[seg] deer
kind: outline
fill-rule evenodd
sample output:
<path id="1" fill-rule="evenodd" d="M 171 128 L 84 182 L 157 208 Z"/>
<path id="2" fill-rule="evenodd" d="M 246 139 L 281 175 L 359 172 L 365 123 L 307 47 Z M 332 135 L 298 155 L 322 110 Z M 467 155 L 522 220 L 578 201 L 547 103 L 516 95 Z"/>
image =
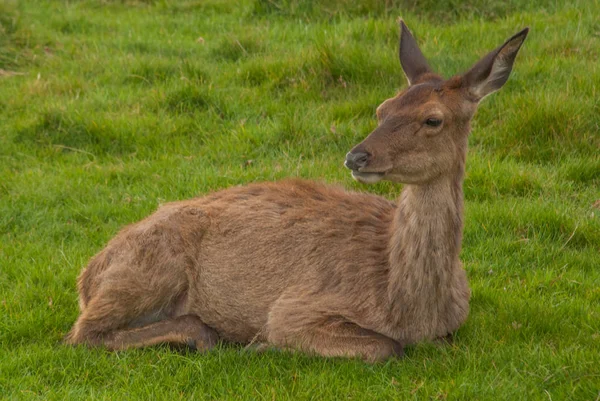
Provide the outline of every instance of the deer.
<path id="1" fill-rule="evenodd" d="M 383 180 L 404 185 L 396 202 L 379 196 L 312 181 L 293 179 L 231 187 L 198 198 L 163 204 L 154 214 L 121 230 L 89 263 L 78 278 L 80 315 L 65 339 L 67 344 L 122 350 L 166 343 L 203 352 L 222 342 L 293 351 L 327 357 L 358 358 L 371 363 L 402 356 L 407 346 L 452 336 L 468 318 L 470 293 L 466 272 L 459 259 L 463 233 L 463 185 L 470 123 L 481 100 L 502 87 L 509 77 L 518 52 L 528 33 L 527 27 L 475 63 L 468 71 L 447 80 L 433 72 L 406 24 L 400 20 L 399 60 L 409 86 L 376 108 L 378 126 L 345 156 L 345 164 L 354 179 L 367 185 Z"/>

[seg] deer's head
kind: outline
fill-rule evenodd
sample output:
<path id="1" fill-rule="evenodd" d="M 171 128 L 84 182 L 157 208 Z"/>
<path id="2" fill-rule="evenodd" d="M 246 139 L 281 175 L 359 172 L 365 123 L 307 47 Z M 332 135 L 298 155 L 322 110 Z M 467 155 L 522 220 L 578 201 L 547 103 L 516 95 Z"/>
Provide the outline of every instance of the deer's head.
<path id="1" fill-rule="evenodd" d="M 425 183 L 442 175 L 451 173 L 464 159 L 471 120 L 480 101 L 486 96 L 502 87 L 510 75 L 515 58 L 528 33 L 528 28 L 521 31 L 484 57 L 465 73 L 446 80 L 432 71 L 409 30 L 402 20 L 399 56 L 401 65 L 410 85 L 396 96 L 383 102 L 377 109 L 378 127 L 363 141 L 352 149 L 346 156 L 345 166 L 352 170 L 352 176 L 360 182 L 371 183 L 383 180 L 413 184 Z"/>

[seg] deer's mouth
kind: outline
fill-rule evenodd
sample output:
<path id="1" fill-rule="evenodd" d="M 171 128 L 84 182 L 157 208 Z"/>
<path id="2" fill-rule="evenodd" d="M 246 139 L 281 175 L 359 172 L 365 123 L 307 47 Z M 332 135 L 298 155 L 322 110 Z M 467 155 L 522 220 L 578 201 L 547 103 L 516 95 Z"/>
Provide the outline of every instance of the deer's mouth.
<path id="1" fill-rule="evenodd" d="M 385 173 L 381 172 L 364 172 L 353 170 L 352 170 L 351 174 L 354 179 L 362 183 L 371 184 L 375 183 L 381 180 L 385 175 Z"/>

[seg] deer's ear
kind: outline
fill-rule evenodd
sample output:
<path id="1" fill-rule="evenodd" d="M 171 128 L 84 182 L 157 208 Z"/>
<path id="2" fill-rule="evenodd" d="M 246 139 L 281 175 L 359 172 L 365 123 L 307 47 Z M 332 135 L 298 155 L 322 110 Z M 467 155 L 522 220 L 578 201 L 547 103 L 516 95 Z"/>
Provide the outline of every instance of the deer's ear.
<path id="1" fill-rule="evenodd" d="M 401 65 L 410 86 L 411 85 L 418 81 L 419 77 L 432 71 L 417 44 L 415 39 L 402 19 L 400 22 L 401 28 L 401 33 L 399 49 L 399 56 Z"/>
<path id="2" fill-rule="evenodd" d="M 511 72 L 513 64 L 517 54 L 528 34 L 529 28 L 526 28 L 509 39 L 502 45 L 488 54 L 480 60 L 467 72 L 463 76 L 463 84 L 478 101 L 501 88 L 508 79 Z"/>

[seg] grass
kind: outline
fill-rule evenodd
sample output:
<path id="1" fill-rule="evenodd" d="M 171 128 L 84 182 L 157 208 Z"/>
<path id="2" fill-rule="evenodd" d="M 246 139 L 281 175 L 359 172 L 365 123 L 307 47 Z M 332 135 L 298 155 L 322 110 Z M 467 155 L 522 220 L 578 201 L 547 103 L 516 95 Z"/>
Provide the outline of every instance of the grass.
<path id="1" fill-rule="evenodd" d="M 506 1 L 479 0 L 444 2 L 375 1 L 219 0 L 193 1 L 2 1 L 0 9 L 0 321 L 0 397 L 7 399 L 380 399 L 597 400 L 600 395 L 600 87 L 600 4 L 598 0 Z M 188 198 L 233 185 L 293 176 L 322 180 L 394 198 L 401 188 L 385 183 L 367 187 L 354 183 L 342 165 L 343 155 L 375 126 L 374 108 L 405 84 L 396 57 L 398 15 L 405 17 L 434 66 L 447 77 L 467 68 L 479 57 L 528 24 L 532 29 L 506 87 L 483 103 L 474 122 L 465 181 L 466 223 L 462 256 L 472 287 L 471 315 L 450 346 L 422 344 L 408 350 L 406 358 L 372 366 L 359 362 L 274 353 L 256 354 L 228 345 L 203 356 L 160 348 L 115 353 L 62 346 L 60 341 L 78 315 L 75 279 L 81 268 L 122 226 L 146 216 L 164 201 Z"/>

